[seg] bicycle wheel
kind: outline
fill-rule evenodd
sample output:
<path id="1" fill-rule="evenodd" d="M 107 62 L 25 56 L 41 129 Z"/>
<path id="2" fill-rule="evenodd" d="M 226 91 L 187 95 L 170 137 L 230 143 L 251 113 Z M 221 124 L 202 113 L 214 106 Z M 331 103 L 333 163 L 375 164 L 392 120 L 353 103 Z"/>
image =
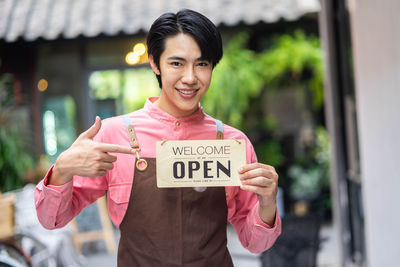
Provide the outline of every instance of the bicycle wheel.
<path id="1" fill-rule="evenodd" d="M 0 267 L 32 267 L 31 262 L 29 258 L 19 247 L 14 244 L 10 242 L 0 242 Z"/>

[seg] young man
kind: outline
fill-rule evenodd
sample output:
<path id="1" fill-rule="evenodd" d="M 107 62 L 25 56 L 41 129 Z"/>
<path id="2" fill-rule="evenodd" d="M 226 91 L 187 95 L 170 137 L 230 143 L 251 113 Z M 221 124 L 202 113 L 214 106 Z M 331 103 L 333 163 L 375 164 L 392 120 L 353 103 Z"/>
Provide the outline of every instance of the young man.
<path id="1" fill-rule="evenodd" d="M 142 109 L 129 114 L 100 121 L 98 116 L 93 126 L 79 136 L 69 149 L 62 153 L 44 179 L 37 185 L 35 198 L 39 221 L 48 229 L 63 227 L 85 207 L 107 192 L 111 219 L 120 228 L 121 234 L 118 255 L 118 266 L 232 266 L 232 261 L 226 246 L 226 229 L 227 221 L 233 224 L 244 247 L 255 253 L 259 253 L 271 247 L 281 230 L 280 219 L 276 209 L 276 197 L 278 176 L 273 167 L 257 162 L 253 147 L 244 134 L 228 125 L 218 126 L 215 120 L 203 112 L 199 102 L 209 87 L 213 68 L 222 57 L 222 44 L 220 35 L 214 24 L 201 14 L 190 10 L 182 10 L 176 14 L 168 13 L 161 16 L 153 23 L 147 38 L 150 64 L 156 75 L 162 89 L 159 97 L 149 98 Z M 247 164 L 238 169 L 242 183 L 242 187 L 211 187 L 204 191 L 191 188 L 157 188 L 155 173 L 156 142 L 163 140 L 207 140 L 216 139 L 217 127 L 223 134 L 225 139 L 246 139 Z"/>

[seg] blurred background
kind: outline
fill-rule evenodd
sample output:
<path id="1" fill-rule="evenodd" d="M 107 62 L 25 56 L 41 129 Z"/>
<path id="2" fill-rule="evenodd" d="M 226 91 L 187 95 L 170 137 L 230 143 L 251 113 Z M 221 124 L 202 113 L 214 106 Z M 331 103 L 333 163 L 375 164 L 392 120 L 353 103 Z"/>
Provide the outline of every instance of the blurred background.
<path id="1" fill-rule="evenodd" d="M 393 0 L 386 0 L 379 4 L 372 0 L 244 0 L 195 1 L 191 0 L 112 0 L 0 0 L 0 188 L 3 193 L 0 198 L 0 262 L 18 257 L 14 245 L 22 249 L 35 266 L 116 266 L 116 246 L 119 234 L 108 218 L 105 198 L 86 209 L 67 228 L 48 232 L 38 225 L 33 203 L 33 190 L 60 153 L 69 147 L 78 135 L 92 125 L 96 114 L 103 119 L 140 109 L 148 97 L 158 95 L 160 90 L 147 58 L 146 33 L 155 19 L 163 13 L 189 8 L 204 14 L 217 25 L 223 37 L 224 56 L 213 72 L 212 83 L 201 103 L 207 113 L 245 132 L 254 145 L 259 161 L 276 167 L 280 176 L 278 203 L 283 222 L 283 233 L 272 249 L 260 255 L 253 255 L 243 250 L 232 228 L 228 226 L 228 244 L 236 266 L 396 266 L 400 233 L 396 226 L 400 219 L 395 205 L 400 199 L 395 190 L 400 186 L 400 169 L 395 152 L 400 149 L 398 120 L 400 109 L 397 101 L 400 96 L 397 86 L 400 82 L 399 23 L 400 2 Z"/>

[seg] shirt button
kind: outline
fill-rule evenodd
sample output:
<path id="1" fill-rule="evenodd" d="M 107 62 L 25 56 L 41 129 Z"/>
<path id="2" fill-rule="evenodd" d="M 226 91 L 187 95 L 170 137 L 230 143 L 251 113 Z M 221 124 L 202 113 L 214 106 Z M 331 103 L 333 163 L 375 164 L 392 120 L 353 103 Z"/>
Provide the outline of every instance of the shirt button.
<path id="1" fill-rule="evenodd" d="M 178 121 L 176 121 L 175 125 L 178 126 L 180 126 L 180 122 Z"/>

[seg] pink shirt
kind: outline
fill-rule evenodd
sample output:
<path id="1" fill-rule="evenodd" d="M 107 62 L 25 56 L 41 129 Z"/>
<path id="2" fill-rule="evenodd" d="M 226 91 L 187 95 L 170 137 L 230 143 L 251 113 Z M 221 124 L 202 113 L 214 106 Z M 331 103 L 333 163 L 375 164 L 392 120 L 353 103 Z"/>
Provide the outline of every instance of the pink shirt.
<path id="1" fill-rule="evenodd" d="M 37 185 L 35 193 L 35 203 L 39 220 L 45 228 L 52 229 L 63 227 L 85 208 L 107 192 L 109 214 L 115 225 L 119 226 L 126 212 L 133 182 L 135 154 L 114 154 L 118 157 L 113 168 L 103 177 L 90 178 L 86 177 L 74 176 L 72 181 L 61 186 L 47 185 L 47 180 L 52 171 L 52 167 L 43 180 Z M 171 140 L 207 140 L 216 138 L 216 127 L 215 120 L 203 112 L 201 108 L 192 115 L 178 119 L 157 108 L 153 103 L 158 98 L 149 98 L 143 108 L 128 115 L 133 123 L 141 149 L 140 157 L 156 157 L 156 142 L 164 139 Z M 258 213 L 258 201 L 256 195 L 242 190 L 238 187 L 225 187 L 228 210 L 228 221 L 235 227 L 242 245 L 253 253 L 259 253 L 271 247 L 281 232 L 281 221 L 279 215 L 276 216 L 273 227 L 270 227 L 261 220 Z M 99 142 L 129 146 L 129 142 L 126 127 L 121 116 L 102 120 L 102 127 L 94 139 Z M 247 163 L 252 163 L 257 161 L 253 146 L 243 133 L 227 125 L 223 125 L 224 139 L 246 139 L 246 155 Z"/>

